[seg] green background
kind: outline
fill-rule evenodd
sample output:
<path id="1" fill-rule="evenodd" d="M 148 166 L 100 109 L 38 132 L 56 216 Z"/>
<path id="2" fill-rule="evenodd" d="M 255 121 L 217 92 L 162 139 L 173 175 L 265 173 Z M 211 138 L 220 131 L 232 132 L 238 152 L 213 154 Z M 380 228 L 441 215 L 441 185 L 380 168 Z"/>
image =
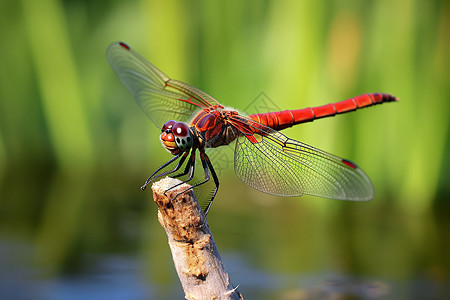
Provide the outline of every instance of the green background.
<path id="1" fill-rule="evenodd" d="M 206 92 L 225 105 L 245 110 L 262 91 L 281 109 L 296 109 L 339 101 L 367 92 L 385 92 L 396 96 L 401 100 L 285 130 L 287 136 L 357 162 L 371 178 L 375 187 L 375 198 L 369 203 L 354 203 L 307 197 L 283 199 L 263 194 L 248 187 L 232 174 L 232 149 L 225 150 L 224 163 L 231 166 L 220 173 L 221 187 L 208 219 L 231 279 L 247 298 L 301 299 L 332 273 L 351 286 L 372 284 L 383 299 L 432 299 L 449 296 L 449 199 L 450 31 L 450 4 L 446 1 L 393 0 L 389 1 L 97 1 L 20 0 L 0 2 L 0 245 L 4 250 L 0 289 L 10 293 L 35 293 L 67 300 L 74 283 L 66 277 L 73 276 L 89 283 L 91 288 L 83 287 L 87 297 L 101 297 L 104 291 L 91 274 L 111 275 L 114 280 L 105 282 L 105 290 L 121 289 L 116 299 L 167 298 L 183 296 L 172 265 L 166 238 L 158 222 L 150 191 L 140 192 L 139 187 L 151 172 L 171 157 L 158 143 L 159 132 L 139 109 L 107 63 L 105 57 L 106 48 L 113 41 L 123 40 L 171 77 L 188 83 Z M 120 266 L 129 272 L 119 272 L 97 266 L 106 257 L 126 257 Z M 367 295 L 346 289 L 335 293 L 370 299 Z M 130 284 L 115 273 L 136 275 Z M 57 287 L 62 279 L 67 285 L 60 289 L 46 288 L 49 281 Z M 117 260 L 108 261 L 105 266 L 117 266 Z"/>

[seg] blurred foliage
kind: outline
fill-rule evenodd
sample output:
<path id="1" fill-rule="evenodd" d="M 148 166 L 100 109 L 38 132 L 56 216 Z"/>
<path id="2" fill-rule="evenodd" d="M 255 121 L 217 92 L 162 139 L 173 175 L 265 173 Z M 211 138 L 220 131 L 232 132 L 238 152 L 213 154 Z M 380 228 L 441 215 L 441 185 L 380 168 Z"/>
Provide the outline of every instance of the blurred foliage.
<path id="1" fill-rule="evenodd" d="M 33 228 L 29 234 L 45 253 L 37 256 L 53 262 L 56 269 L 74 252 L 85 246 L 91 249 L 116 249 L 119 242 L 109 235 L 115 228 L 128 236 L 139 225 L 152 241 L 164 238 L 154 221 L 134 220 L 141 212 L 146 195 L 136 190 L 148 174 L 170 157 L 157 142 L 159 133 L 139 109 L 105 60 L 105 50 L 112 41 L 123 40 L 171 77 L 191 84 L 210 94 L 224 104 L 243 110 L 262 90 L 282 109 L 295 109 L 343 100 L 367 92 L 391 93 L 401 99 L 399 103 L 385 104 L 334 118 L 325 119 L 286 130 L 286 134 L 293 138 L 355 161 L 369 174 L 376 188 L 375 200 L 365 208 L 311 198 L 299 205 L 337 223 L 345 216 L 356 222 L 376 224 L 387 207 L 411 216 L 421 216 L 424 227 L 416 231 L 410 219 L 401 228 L 412 234 L 410 242 L 416 247 L 429 232 L 437 240 L 440 228 L 429 227 L 429 210 L 449 197 L 450 157 L 449 125 L 450 103 L 450 5 L 448 1 L 395 0 L 391 1 L 147 1 L 108 1 L 9 0 L 0 2 L 0 30 L 2 41 L 0 50 L 0 225 L 12 232 L 29 232 L 20 228 Z M 212 209 L 218 231 L 237 232 L 246 226 L 238 222 L 228 228 L 228 221 L 220 217 L 219 208 L 229 217 L 233 208 L 244 209 L 243 218 L 257 221 L 252 212 L 255 197 L 272 204 L 270 197 L 247 188 L 229 173 L 221 176 L 225 182 Z M 385 238 L 390 250 L 399 252 L 405 244 L 397 245 L 395 232 Z M 238 188 L 245 199 L 226 201 L 230 191 Z M 298 216 L 283 210 L 279 216 L 285 223 Z M 384 229 L 380 226 L 366 229 L 373 235 L 378 236 Z M 361 239 L 368 233 L 353 228 L 352 234 Z M 316 236 L 315 242 L 329 246 L 332 241 Z M 364 253 L 366 243 L 354 249 L 355 253 Z M 251 239 L 264 239 L 256 228 Z M 318 232 L 324 233 L 324 224 L 316 220 Z M 393 263 L 385 252 L 386 266 Z M 119 218 L 122 210 L 131 214 Z M 342 232 L 352 225 L 343 223 Z M 232 239 L 223 242 L 232 248 Z M 346 261 L 345 266 L 353 265 L 356 261 Z M 369 268 L 370 262 L 358 263 Z M 143 250 L 151 247 L 144 241 Z M 392 211 L 387 218 L 396 219 Z M 381 271 L 382 266 L 370 266 Z M 152 210 L 148 218 L 155 218 Z M 158 258 L 167 254 L 154 254 Z"/>
<path id="2" fill-rule="evenodd" d="M 103 52 L 111 41 L 124 40 L 172 77 L 188 82 L 210 93 L 224 104 L 242 108 L 264 90 L 282 109 L 318 105 L 347 98 L 366 92 L 389 92 L 400 98 L 402 102 L 374 108 L 289 130 L 290 136 L 343 156 L 354 158 L 375 181 L 378 196 L 391 198 L 409 207 L 426 208 L 448 184 L 439 178 L 448 176 L 448 160 L 444 154 L 448 152 L 449 44 L 449 7 L 446 2 L 432 1 L 352 1 L 313 1 L 248 1 L 244 2 L 170 1 L 103 2 L 46 0 L 38 2 L 24 0 L 20 2 L 2 2 L 1 90 L 0 166 L 3 174 L 12 169 L 27 170 L 31 165 L 73 173 L 79 170 L 122 170 L 125 164 L 129 171 L 149 161 L 149 153 L 157 153 L 154 166 L 166 158 L 157 149 L 157 134 L 133 105 L 131 97 L 120 84 L 105 61 Z"/>

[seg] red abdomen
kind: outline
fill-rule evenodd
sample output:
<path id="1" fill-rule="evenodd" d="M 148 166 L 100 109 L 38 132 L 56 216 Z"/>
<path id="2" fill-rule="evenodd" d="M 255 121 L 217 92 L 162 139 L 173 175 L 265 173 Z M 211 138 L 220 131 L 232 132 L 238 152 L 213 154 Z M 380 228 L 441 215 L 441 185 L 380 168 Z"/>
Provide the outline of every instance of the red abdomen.
<path id="1" fill-rule="evenodd" d="M 338 102 L 316 107 L 312 107 L 296 110 L 289 110 L 250 115 L 248 117 L 260 123 L 276 130 L 280 130 L 302 123 L 314 121 L 316 119 L 332 116 L 356 110 L 357 109 L 387 102 L 391 102 L 398 101 L 398 99 L 390 94 L 376 93 L 368 93 L 353 98 Z"/>

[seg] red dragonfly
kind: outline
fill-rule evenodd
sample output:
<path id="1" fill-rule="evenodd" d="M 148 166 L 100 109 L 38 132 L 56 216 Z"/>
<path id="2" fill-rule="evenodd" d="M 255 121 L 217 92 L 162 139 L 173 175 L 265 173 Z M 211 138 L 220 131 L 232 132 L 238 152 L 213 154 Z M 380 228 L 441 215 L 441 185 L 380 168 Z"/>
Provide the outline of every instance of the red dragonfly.
<path id="1" fill-rule="evenodd" d="M 233 109 L 222 106 L 217 100 L 200 90 L 180 81 L 171 79 L 165 74 L 123 42 L 115 42 L 110 45 L 107 51 L 107 59 L 121 81 L 132 93 L 137 103 L 154 124 L 161 129 L 160 139 L 163 146 L 175 156 L 160 167 L 149 177 L 141 188 L 143 191 L 149 183 L 157 178 L 178 172 L 188 158 L 184 171 L 175 176 L 188 175 L 187 182 L 193 178 L 196 153 L 198 149 L 204 173 L 204 179 L 190 188 L 206 183 L 212 175 L 215 185 L 215 189 L 205 209 L 207 213 L 218 190 L 219 180 L 204 148 L 215 148 L 236 141 L 234 163 L 235 174 L 250 186 L 265 193 L 281 196 L 299 196 L 306 194 L 327 198 L 358 201 L 367 201 L 373 197 L 373 187 L 369 178 L 357 165 L 349 160 L 341 158 L 287 137 L 278 131 L 298 124 L 386 102 L 399 101 L 396 97 L 388 94 L 376 93 L 365 94 L 339 102 L 311 108 L 273 112 L 243 116 Z M 158 173 L 179 159 L 175 169 Z"/>

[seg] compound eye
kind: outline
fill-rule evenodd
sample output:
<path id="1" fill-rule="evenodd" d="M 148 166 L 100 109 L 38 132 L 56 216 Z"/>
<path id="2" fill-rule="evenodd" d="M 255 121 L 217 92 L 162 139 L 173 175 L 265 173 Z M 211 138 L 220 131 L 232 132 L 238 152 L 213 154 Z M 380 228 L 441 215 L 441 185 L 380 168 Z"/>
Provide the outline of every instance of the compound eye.
<path id="1" fill-rule="evenodd" d="M 185 137 L 189 135 L 190 133 L 189 128 L 186 123 L 180 122 L 175 122 L 172 127 L 172 131 L 175 136 L 181 137 Z"/>
<path id="2" fill-rule="evenodd" d="M 193 139 L 189 128 L 188 125 L 182 122 L 177 122 L 173 124 L 172 128 L 172 132 L 175 137 L 175 141 L 178 147 L 183 150 L 187 150 L 191 148 L 193 144 Z"/>
<path id="3" fill-rule="evenodd" d="M 163 126 L 161 130 L 161 132 L 163 132 L 171 129 L 172 127 L 176 122 L 177 121 L 171 120 L 170 120 L 166 122 Z"/>

